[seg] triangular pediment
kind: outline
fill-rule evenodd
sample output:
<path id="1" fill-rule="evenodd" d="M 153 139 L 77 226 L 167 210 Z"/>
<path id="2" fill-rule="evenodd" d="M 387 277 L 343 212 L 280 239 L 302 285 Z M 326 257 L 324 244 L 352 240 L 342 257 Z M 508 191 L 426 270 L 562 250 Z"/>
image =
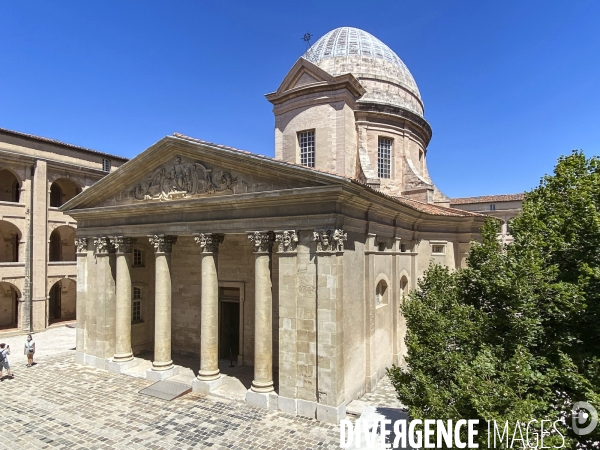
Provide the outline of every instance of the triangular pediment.
<path id="1" fill-rule="evenodd" d="M 122 166 L 64 205 L 62 210 L 66 212 L 77 209 L 181 201 L 220 196 L 226 196 L 322 186 L 336 182 L 337 177 L 258 155 L 178 135 L 166 137 Z"/>
<path id="2" fill-rule="evenodd" d="M 309 84 L 332 81 L 334 77 L 316 65 L 303 58 L 300 58 L 288 73 L 278 88 L 277 93 L 281 94 L 289 90 Z"/>
<path id="3" fill-rule="evenodd" d="M 292 98 L 306 92 L 306 90 L 319 91 L 324 91 L 334 89 L 345 88 L 358 99 L 366 92 L 364 88 L 356 78 L 350 73 L 333 76 L 315 64 L 301 57 L 290 70 L 275 93 L 266 94 L 266 98 L 273 103 L 277 104 L 286 99 Z"/>

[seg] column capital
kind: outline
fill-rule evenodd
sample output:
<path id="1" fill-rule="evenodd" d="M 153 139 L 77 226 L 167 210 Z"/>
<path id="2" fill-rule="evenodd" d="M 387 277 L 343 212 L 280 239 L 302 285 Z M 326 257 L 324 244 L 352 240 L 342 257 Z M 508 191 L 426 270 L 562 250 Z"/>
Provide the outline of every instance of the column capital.
<path id="1" fill-rule="evenodd" d="M 172 253 L 172 245 L 176 243 L 177 239 L 177 236 L 167 235 L 149 235 L 148 237 L 151 245 L 153 246 L 156 253 Z"/>
<path id="2" fill-rule="evenodd" d="M 136 241 L 135 238 L 120 236 L 115 236 L 110 238 L 110 243 L 114 246 L 117 253 L 131 253 L 133 250 L 133 245 Z"/>
<path id="3" fill-rule="evenodd" d="M 76 253 L 82 255 L 87 253 L 88 246 L 88 242 L 87 238 L 76 238 L 74 241 L 76 248 Z"/>
<path id="4" fill-rule="evenodd" d="M 194 239 L 197 244 L 199 244 L 202 250 L 202 253 L 217 253 L 220 245 L 224 240 L 224 235 L 216 233 L 200 233 L 197 235 L 195 235 Z"/>
<path id="5" fill-rule="evenodd" d="M 103 255 L 107 255 L 110 253 L 114 253 L 114 247 L 110 241 L 109 237 L 94 237 L 93 242 L 95 253 L 96 256 Z"/>
<path id="6" fill-rule="evenodd" d="M 281 253 L 286 252 L 295 252 L 296 248 L 299 239 L 298 236 L 298 232 L 295 230 L 282 230 L 280 231 L 275 231 L 275 241 L 279 243 L 278 251 Z"/>
<path id="7" fill-rule="evenodd" d="M 254 244 L 254 253 L 270 253 L 275 237 L 273 231 L 255 231 L 253 232 L 248 232 L 248 239 Z"/>
<path id="8" fill-rule="evenodd" d="M 347 233 L 342 230 L 344 229 L 322 229 L 313 231 L 313 240 L 317 242 L 317 252 L 343 252 L 344 248 L 344 243 L 347 239 Z"/>

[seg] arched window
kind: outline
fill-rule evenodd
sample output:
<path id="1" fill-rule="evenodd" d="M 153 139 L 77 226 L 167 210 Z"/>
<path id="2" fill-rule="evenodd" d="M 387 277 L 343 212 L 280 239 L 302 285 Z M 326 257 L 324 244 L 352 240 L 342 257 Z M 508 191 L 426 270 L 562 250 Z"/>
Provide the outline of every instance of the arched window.
<path id="1" fill-rule="evenodd" d="M 375 297 L 376 301 L 376 306 L 382 306 L 386 304 L 387 304 L 387 286 L 386 281 L 382 280 L 377 284 L 376 289 L 376 293 Z"/>
<path id="2" fill-rule="evenodd" d="M 142 293 L 142 289 L 139 287 L 133 287 L 132 311 L 132 323 L 138 323 L 143 321 L 142 312 L 142 300 L 143 302 Z"/>
<path id="3" fill-rule="evenodd" d="M 142 250 L 138 248 L 134 248 L 133 251 L 133 267 L 143 267 L 144 265 L 143 252 Z"/>
<path id="4" fill-rule="evenodd" d="M 19 202 L 20 196 L 20 182 L 18 178 L 10 171 L 3 168 L 0 172 L 0 201 L 11 202 Z"/>
<path id="5" fill-rule="evenodd" d="M 403 298 L 407 296 L 408 294 L 408 280 L 406 276 L 402 276 L 400 282 L 401 298 Z"/>

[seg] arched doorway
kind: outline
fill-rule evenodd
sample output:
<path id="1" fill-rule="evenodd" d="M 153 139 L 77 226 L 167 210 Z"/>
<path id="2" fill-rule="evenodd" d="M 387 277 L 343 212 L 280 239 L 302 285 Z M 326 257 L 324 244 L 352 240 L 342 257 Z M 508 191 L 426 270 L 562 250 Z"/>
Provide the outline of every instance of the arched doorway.
<path id="1" fill-rule="evenodd" d="M 64 321 L 74 320 L 76 317 L 76 282 L 70 279 L 65 278 L 60 280 L 53 284 L 49 292 L 48 317 L 49 324 Z"/>
<path id="2" fill-rule="evenodd" d="M 18 262 L 19 258 L 19 245 L 21 234 L 18 228 L 14 224 L 0 219 L 0 263 L 5 262 Z"/>
<path id="3" fill-rule="evenodd" d="M 76 235 L 75 229 L 66 225 L 62 225 L 51 232 L 49 243 L 49 262 L 64 261 L 76 261 L 76 250 L 74 242 Z"/>
<path id="4" fill-rule="evenodd" d="M 6 282 L 0 282 L 0 329 L 4 329 L 17 328 L 19 325 L 19 300 L 21 296 L 19 291 L 13 284 Z"/>
<path id="5" fill-rule="evenodd" d="M 67 178 L 59 178 L 52 183 L 50 190 L 50 207 L 59 207 L 74 197 L 81 192 L 81 189 L 71 180 Z"/>
<path id="6" fill-rule="evenodd" d="M 20 198 L 20 193 L 21 183 L 19 179 L 12 171 L 5 169 L 0 169 L 0 201 L 11 202 L 19 202 Z"/>

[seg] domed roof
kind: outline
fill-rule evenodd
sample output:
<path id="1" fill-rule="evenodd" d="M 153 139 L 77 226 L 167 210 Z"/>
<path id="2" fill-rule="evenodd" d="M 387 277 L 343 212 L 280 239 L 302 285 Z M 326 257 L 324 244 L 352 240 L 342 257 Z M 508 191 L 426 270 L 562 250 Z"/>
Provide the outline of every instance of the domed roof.
<path id="1" fill-rule="evenodd" d="M 330 31 L 315 42 L 303 57 L 334 76 L 351 73 L 359 80 L 367 92 L 360 100 L 365 101 L 390 104 L 410 110 L 422 116 L 423 112 L 423 105 L 419 91 L 415 81 L 407 67 L 394 51 L 381 41 L 367 32 L 356 28 L 348 27 L 342 27 Z"/>

